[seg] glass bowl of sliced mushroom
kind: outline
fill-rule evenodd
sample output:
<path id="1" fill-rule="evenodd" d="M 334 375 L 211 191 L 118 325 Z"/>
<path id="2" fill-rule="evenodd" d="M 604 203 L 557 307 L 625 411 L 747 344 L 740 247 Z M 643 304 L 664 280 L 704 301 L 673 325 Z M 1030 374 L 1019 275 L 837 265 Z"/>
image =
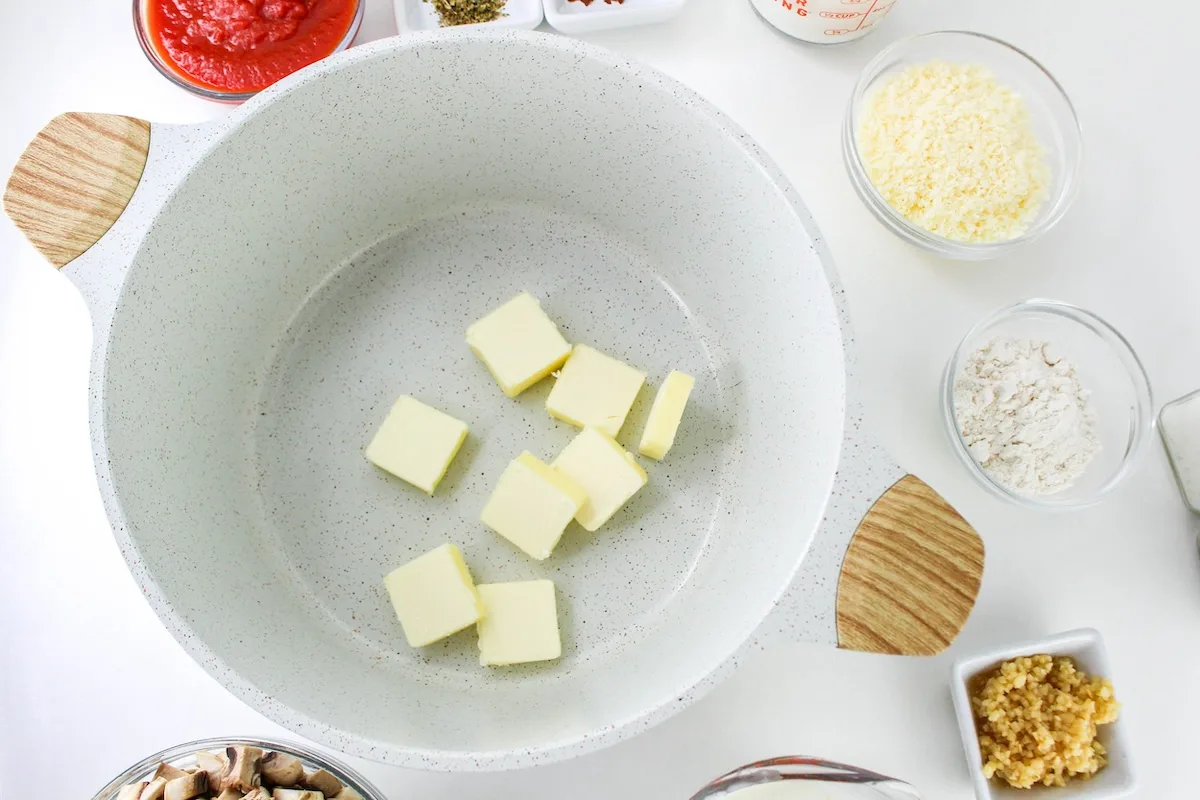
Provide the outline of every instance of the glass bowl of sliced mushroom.
<path id="1" fill-rule="evenodd" d="M 94 800 L 384 800 L 381 793 L 353 769 L 330 757 L 297 743 L 249 738 L 218 738 L 190 742 L 157 753 L 130 767 L 95 795 Z"/>

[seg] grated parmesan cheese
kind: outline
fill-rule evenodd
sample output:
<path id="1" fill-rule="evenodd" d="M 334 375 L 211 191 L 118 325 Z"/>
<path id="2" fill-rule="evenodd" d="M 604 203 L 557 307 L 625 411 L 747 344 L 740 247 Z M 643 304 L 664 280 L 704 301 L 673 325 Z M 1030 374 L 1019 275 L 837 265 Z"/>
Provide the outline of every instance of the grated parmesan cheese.
<path id="1" fill-rule="evenodd" d="M 1027 229 L 1047 195 L 1051 174 L 1022 95 L 999 82 L 993 73 L 983 66 L 934 61 L 909 67 L 887 78 L 866 101 L 858 131 L 858 147 L 868 176 L 885 200 L 909 221 L 937 235 L 964 242 L 997 242 L 1017 237 Z"/>

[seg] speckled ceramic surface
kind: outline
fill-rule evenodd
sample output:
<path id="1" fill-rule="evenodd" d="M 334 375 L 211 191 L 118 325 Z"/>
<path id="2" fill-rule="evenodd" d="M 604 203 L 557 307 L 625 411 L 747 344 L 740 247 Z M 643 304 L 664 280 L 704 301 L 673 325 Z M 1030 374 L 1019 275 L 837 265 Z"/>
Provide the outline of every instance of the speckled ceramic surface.
<path id="1" fill-rule="evenodd" d="M 351 753 L 409 766 L 461 770 L 521 767 L 582 753 L 636 733 L 686 705 L 732 668 L 742 654 L 776 632 L 835 645 L 834 592 L 841 559 L 859 518 L 901 471 L 859 434 L 860 414 L 846 399 L 844 298 L 807 210 L 776 169 L 741 131 L 695 94 L 653 71 L 575 40 L 516 32 L 460 31 L 375 42 L 299 72 L 208 129 L 154 126 L 144 182 L 113 231 L 66 270 L 88 297 L 96 327 L 91 423 L 100 485 L 117 538 L 149 601 L 187 650 L 232 691 L 291 729 Z M 651 375 L 620 438 L 634 445 L 657 384 L 673 368 L 699 379 L 675 448 L 662 464 L 646 462 L 650 484 L 599 533 L 572 528 L 549 561 L 535 563 L 478 523 L 478 513 L 503 466 L 524 448 L 550 459 L 574 432 L 543 411 L 548 382 L 506 399 L 463 341 L 467 324 L 523 289 L 535 293 L 568 337 L 621 357 Z M 417 653 L 406 646 L 380 582 L 388 570 L 447 539 L 460 545 L 478 581 L 552 577 L 560 588 L 565 650 L 559 663 L 491 671 L 478 668 L 470 633 Z M 371 467 L 361 452 L 397 394 L 409 393 L 468 422 L 470 437 L 433 499 Z M 815 535 L 818 543 L 788 589 Z"/>

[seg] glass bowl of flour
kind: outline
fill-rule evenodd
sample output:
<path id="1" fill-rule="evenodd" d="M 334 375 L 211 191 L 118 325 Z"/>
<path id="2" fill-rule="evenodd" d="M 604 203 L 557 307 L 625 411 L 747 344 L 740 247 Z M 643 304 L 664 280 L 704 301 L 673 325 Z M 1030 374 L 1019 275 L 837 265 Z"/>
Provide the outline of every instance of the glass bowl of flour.
<path id="1" fill-rule="evenodd" d="M 1093 504 L 1121 483 L 1144 451 L 1153 425 L 1151 388 L 1139 358 L 1124 337 L 1103 319 L 1078 307 L 1052 300 L 1033 299 L 994 312 L 969 331 L 948 362 L 942 379 L 942 404 L 945 426 L 956 455 L 987 490 L 1027 507 L 1065 509 Z"/>

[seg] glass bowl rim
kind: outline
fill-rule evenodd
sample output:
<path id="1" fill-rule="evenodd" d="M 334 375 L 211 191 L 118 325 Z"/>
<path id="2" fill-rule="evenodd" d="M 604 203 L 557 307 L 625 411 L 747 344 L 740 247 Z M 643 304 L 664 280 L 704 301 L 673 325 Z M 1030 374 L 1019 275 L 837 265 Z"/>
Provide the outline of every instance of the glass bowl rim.
<path id="1" fill-rule="evenodd" d="M 385 800 L 385 796 L 357 771 L 336 758 L 302 743 L 290 740 L 251 736 L 230 736 L 200 739 L 179 744 L 163 749 L 136 762 L 112 779 L 94 795 L 93 800 L 111 800 L 121 787 L 140 779 L 160 763 L 171 763 L 202 750 L 222 749 L 231 746 L 250 746 L 264 749 L 281 751 L 330 771 L 345 784 L 360 793 L 365 800 Z"/>
<path id="2" fill-rule="evenodd" d="M 1178 464 L 1177 454 L 1172 446 L 1168 429 L 1172 426 L 1164 418 L 1173 409 L 1189 402 L 1193 402 L 1200 398 L 1200 389 L 1196 389 L 1167 401 L 1159 410 L 1155 420 L 1156 425 L 1165 454 L 1180 496 L 1185 506 L 1194 514 L 1200 514 L 1200 507 L 1193 505 L 1195 499 L 1190 496 L 1188 492 Z"/>
<path id="3" fill-rule="evenodd" d="M 1155 426 L 1152 388 L 1143 364 L 1129 341 L 1112 325 L 1095 313 L 1066 302 L 1044 298 L 1030 298 L 1001 308 L 987 315 L 968 330 L 954 350 L 944 367 L 941 384 L 941 404 L 945 432 L 951 440 L 953 451 L 977 482 L 994 495 L 1031 509 L 1048 510 L 1070 510 L 1094 505 L 1119 485 L 1131 472 L 1147 448 L 1151 430 Z M 1043 497 L 1018 494 L 991 477 L 970 453 L 959 431 L 953 396 L 954 384 L 960 362 L 985 331 L 1004 320 L 1026 312 L 1053 315 L 1085 327 L 1105 342 L 1128 369 L 1127 373 L 1137 399 L 1134 412 L 1134 430 L 1128 447 L 1119 465 L 1100 487 L 1088 494 L 1065 500 L 1055 500 L 1055 493 Z"/>
<path id="4" fill-rule="evenodd" d="M 1058 224 L 1077 196 L 1084 159 L 1083 129 L 1074 105 L 1058 79 L 1039 61 L 1026 51 L 997 37 L 978 32 L 962 30 L 940 30 L 908 36 L 897 40 L 883 49 L 863 67 L 852 90 L 844 119 L 842 140 L 844 161 L 857 193 L 872 212 L 894 232 L 911 243 L 940 255 L 966 260 L 980 260 L 993 258 L 1008 250 L 1038 239 Z M 856 132 L 860 106 L 871 84 L 882 75 L 881 66 L 900 52 L 924 41 L 958 37 L 999 46 L 1029 63 L 1046 78 L 1069 112 L 1071 125 L 1063 134 L 1074 134 L 1078 152 L 1075 158 L 1065 164 L 1058 190 L 1046 200 L 1052 204 L 1049 213 L 1017 237 L 997 242 L 963 242 L 935 234 L 913 223 L 892 208 L 867 175 L 860 152 Z"/>
<path id="5" fill-rule="evenodd" d="M 726 772 L 714 779 L 692 796 L 690 800 L 706 800 L 735 795 L 743 789 L 768 783 L 787 782 L 821 782 L 872 786 L 884 797 L 892 797 L 896 800 L 920 800 L 918 792 L 907 782 L 865 768 L 812 756 L 791 755 L 761 759 Z"/>

